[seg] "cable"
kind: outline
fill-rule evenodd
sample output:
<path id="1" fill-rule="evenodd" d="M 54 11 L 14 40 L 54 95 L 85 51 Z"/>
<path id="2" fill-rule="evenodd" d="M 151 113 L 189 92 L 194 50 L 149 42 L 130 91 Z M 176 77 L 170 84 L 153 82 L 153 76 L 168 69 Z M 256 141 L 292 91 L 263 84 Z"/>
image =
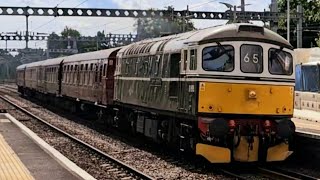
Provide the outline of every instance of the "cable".
<path id="1" fill-rule="evenodd" d="M 85 0 L 83 1 L 79 4 L 74 7 L 75 8 L 83 4 L 89 0 Z"/>
<path id="2" fill-rule="evenodd" d="M 43 27 L 44 26 L 45 26 L 55 20 L 56 17 L 54 17 L 54 18 L 46 23 L 43 24 L 32 30 L 33 31 L 37 30 Z"/>
<path id="3" fill-rule="evenodd" d="M 190 9 L 198 8 L 204 5 L 208 4 L 212 2 L 216 1 L 218 0 L 213 0 L 200 4 L 193 6 L 192 6 L 188 9 Z"/>
<path id="4" fill-rule="evenodd" d="M 57 4 L 56 7 L 57 7 L 64 2 L 68 0 L 63 0 Z"/>
<path id="5" fill-rule="evenodd" d="M 47 25 L 56 19 L 56 17 L 54 17 L 54 18 L 46 23 L 43 24 L 32 30 L 33 31 L 37 30 Z M 88 1 L 89 0 L 85 0 L 83 1 L 79 4 L 72 8 L 75 8 L 79 6 Z M 57 7 L 62 3 L 68 0 L 63 0 L 59 2 L 56 6 Z"/>
<path id="6" fill-rule="evenodd" d="M 115 30 L 109 31 L 109 33 L 116 31 L 118 31 L 126 29 L 130 27 L 132 27 L 132 25 L 128 25 L 130 26 L 123 27 Z"/>
<path id="7" fill-rule="evenodd" d="M 174 2 L 176 0 L 173 0 L 169 1 L 171 0 L 168 1 L 163 3 L 164 8 L 165 7 Z"/>
<path id="8" fill-rule="evenodd" d="M 82 28 L 82 30 L 89 30 L 97 28 L 108 25 L 109 24 L 111 24 L 119 21 L 117 20 L 115 21 L 114 21 L 102 24 L 97 26 L 85 28 Z"/>

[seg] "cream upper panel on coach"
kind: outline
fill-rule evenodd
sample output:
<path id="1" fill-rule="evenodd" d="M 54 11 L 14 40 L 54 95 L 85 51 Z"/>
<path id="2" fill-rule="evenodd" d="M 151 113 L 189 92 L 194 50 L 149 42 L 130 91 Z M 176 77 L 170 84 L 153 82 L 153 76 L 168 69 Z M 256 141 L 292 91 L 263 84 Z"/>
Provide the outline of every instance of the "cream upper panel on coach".
<path id="1" fill-rule="evenodd" d="M 73 55 L 65 57 L 64 63 L 75 62 L 79 61 L 94 60 L 106 59 L 110 56 L 112 52 L 116 51 L 122 47 L 118 47 L 120 48 L 114 48 L 103 50 L 91 52 L 78 54 Z"/>

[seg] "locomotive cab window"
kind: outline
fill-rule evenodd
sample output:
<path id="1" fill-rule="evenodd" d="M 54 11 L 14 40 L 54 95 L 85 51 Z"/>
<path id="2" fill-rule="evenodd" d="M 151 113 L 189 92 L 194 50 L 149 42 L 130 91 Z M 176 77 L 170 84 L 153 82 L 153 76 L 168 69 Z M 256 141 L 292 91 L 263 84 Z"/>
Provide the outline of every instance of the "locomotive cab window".
<path id="1" fill-rule="evenodd" d="M 274 75 L 292 75 L 293 71 L 293 59 L 291 54 L 280 49 L 276 49 L 272 48 L 269 51 L 269 60 L 268 64 L 269 72 Z"/>
<path id="2" fill-rule="evenodd" d="M 234 47 L 230 45 L 220 45 L 216 46 L 212 46 L 204 48 L 202 54 L 203 61 L 202 62 L 203 69 L 206 71 L 213 71 L 226 72 L 230 72 L 234 70 Z"/>
<path id="3" fill-rule="evenodd" d="M 242 45 L 240 49 L 241 56 L 240 63 L 240 68 L 242 72 L 247 73 L 262 73 L 263 69 L 263 49 L 261 46 L 257 45 L 250 45 L 244 44 L 246 45 Z"/>

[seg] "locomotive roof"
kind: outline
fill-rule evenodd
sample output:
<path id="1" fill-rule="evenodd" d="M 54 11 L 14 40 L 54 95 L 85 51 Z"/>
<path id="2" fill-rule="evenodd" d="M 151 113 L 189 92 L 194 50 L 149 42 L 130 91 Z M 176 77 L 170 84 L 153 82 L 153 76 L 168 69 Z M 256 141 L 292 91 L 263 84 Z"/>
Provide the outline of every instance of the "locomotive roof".
<path id="1" fill-rule="evenodd" d="M 290 43 L 285 39 L 276 33 L 266 28 L 259 26 L 247 23 L 240 23 L 234 24 L 222 25 L 199 30 L 190 31 L 185 33 L 178 34 L 157 38 L 143 40 L 130 45 L 121 50 L 126 55 L 136 54 L 141 48 L 143 44 L 154 43 L 153 47 L 146 53 L 155 54 L 161 47 L 161 42 L 165 43 L 162 51 L 179 51 L 188 44 L 202 44 L 214 42 L 229 41 L 236 41 L 234 40 L 243 41 L 257 41 L 271 43 L 290 49 L 294 49 L 293 48 Z"/>
<path id="2" fill-rule="evenodd" d="M 120 49 L 119 54 L 129 55 L 134 54 L 139 54 L 144 52 L 150 54 L 155 54 L 159 51 L 174 52 L 179 51 L 188 44 L 201 44 L 213 42 L 228 41 L 240 40 L 241 41 L 259 41 L 276 44 L 280 46 L 288 48 L 293 50 L 293 48 L 284 38 L 272 31 L 266 28 L 261 27 L 256 25 L 245 23 L 234 24 L 222 25 L 199 30 L 191 31 L 179 34 L 156 38 L 143 40 L 126 46 L 92 52 L 79 54 L 58 58 L 32 63 L 30 63 L 25 66 L 19 66 L 17 69 L 42 65 L 46 66 L 58 64 L 63 60 L 66 62 L 73 62 L 86 60 L 105 59 L 113 52 Z"/>

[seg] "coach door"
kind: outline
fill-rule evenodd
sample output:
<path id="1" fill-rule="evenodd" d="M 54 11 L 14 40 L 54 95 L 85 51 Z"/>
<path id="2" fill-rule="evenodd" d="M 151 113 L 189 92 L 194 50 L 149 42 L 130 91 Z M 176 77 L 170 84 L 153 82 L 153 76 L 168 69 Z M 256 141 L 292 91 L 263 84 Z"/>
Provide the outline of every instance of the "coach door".
<path id="1" fill-rule="evenodd" d="M 63 69 L 63 64 L 64 60 L 62 60 L 59 65 L 58 74 L 58 93 L 57 91 L 58 95 L 61 95 L 62 86 L 63 72 L 64 74 Z"/>
<path id="2" fill-rule="evenodd" d="M 94 93 L 95 101 L 99 103 L 103 102 L 102 101 L 103 96 L 102 93 L 103 89 L 102 91 L 102 77 L 103 61 L 104 63 L 103 59 L 100 59 L 96 61 L 94 72 L 94 91 L 93 91 Z"/>
<path id="3" fill-rule="evenodd" d="M 108 59 L 108 62 L 106 76 L 106 90 L 107 104 L 109 104 L 113 102 L 114 84 L 114 76 L 116 65 L 116 55 L 118 51 L 113 51 L 115 52 L 112 52 Z"/>

